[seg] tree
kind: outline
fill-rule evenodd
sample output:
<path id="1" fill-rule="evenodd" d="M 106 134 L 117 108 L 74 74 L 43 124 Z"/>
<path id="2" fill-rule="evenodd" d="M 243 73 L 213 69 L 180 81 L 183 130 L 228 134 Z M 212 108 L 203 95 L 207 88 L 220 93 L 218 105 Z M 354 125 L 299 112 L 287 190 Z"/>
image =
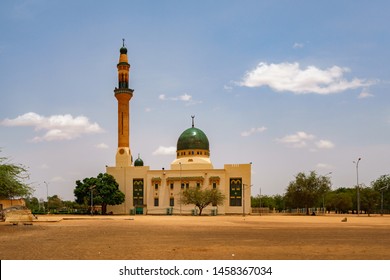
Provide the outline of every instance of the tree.
<path id="1" fill-rule="evenodd" d="M 306 208 L 306 214 L 309 214 L 309 207 L 312 207 L 316 205 L 321 205 L 322 198 L 326 193 L 330 191 L 330 187 L 331 183 L 329 177 L 323 176 L 317 176 L 316 171 L 312 171 L 307 175 L 301 172 L 297 174 L 294 181 L 290 182 L 285 194 L 286 200 L 287 205 L 293 208 Z"/>
<path id="2" fill-rule="evenodd" d="M 373 211 L 379 204 L 380 196 L 379 192 L 369 187 L 365 187 L 360 189 L 361 210 L 365 211 L 369 216 Z"/>
<path id="3" fill-rule="evenodd" d="M 63 203 L 61 199 L 58 195 L 54 195 L 48 198 L 48 204 L 47 208 L 50 210 L 57 210 L 63 207 Z"/>
<path id="4" fill-rule="evenodd" d="M 0 198 L 7 199 L 12 199 L 18 197 L 26 197 L 32 194 L 33 191 L 31 187 L 25 183 L 23 181 L 29 178 L 26 168 L 21 165 L 17 165 L 12 163 L 5 157 L 0 157 Z"/>
<path id="5" fill-rule="evenodd" d="M 33 197 L 28 197 L 25 199 L 26 205 L 26 207 L 33 211 L 34 213 L 34 211 L 38 211 L 40 208 L 40 203 L 38 199 L 39 198 Z"/>
<path id="6" fill-rule="evenodd" d="M 223 205 L 225 197 L 220 190 L 216 189 L 202 189 L 199 187 L 191 187 L 184 190 L 181 196 L 181 203 L 186 205 L 193 204 L 199 209 L 199 216 L 201 215 L 204 208 L 211 204 L 214 206 Z"/>
<path id="7" fill-rule="evenodd" d="M 327 209 L 334 209 L 336 213 L 345 213 L 352 209 L 353 205 L 353 197 L 351 194 L 351 192 L 344 188 L 341 188 L 326 195 L 326 204 L 325 204 Z"/>
<path id="8" fill-rule="evenodd" d="M 390 209 L 390 176 L 388 173 L 387 175 L 383 175 L 374 181 L 371 182 L 371 186 L 374 190 L 378 191 L 381 195 L 381 200 L 383 194 L 383 209 Z"/>
<path id="9" fill-rule="evenodd" d="M 106 214 L 107 209 L 107 205 L 117 205 L 123 203 L 125 199 L 125 195 L 119 190 L 119 186 L 115 179 L 112 175 L 105 173 L 104 174 L 100 173 L 97 177 L 86 178 L 82 181 L 78 180 L 76 182 L 76 187 L 74 190 L 74 194 L 76 198 L 76 203 L 87 205 L 91 205 L 91 195 L 93 200 L 94 205 L 102 205 L 102 214 Z"/>

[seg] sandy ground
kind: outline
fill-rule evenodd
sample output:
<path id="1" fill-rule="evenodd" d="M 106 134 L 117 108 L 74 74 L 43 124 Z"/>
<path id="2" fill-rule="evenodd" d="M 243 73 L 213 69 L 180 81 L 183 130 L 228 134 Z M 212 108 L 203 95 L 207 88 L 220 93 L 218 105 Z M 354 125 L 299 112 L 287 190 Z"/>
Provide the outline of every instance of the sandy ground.
<path id="1" fill-rule="evenodd" d="M 54 259 L 63 260 L 98 260 L 102 259 L 121 260 L 133 259 L 142 260 L 170 259 L 189 260 L 228 260 L 232 259 L 309 260 L 364 260 L 375 259 L 390 260 L 390 216 L 366 217 L 348 216 L 348 222 L 340 222 L 345 216 L 212 216 L 196 217 L 191 216 L 41 216 L 31 225 L 13 225 L 0 221 L 0 260 L 29 260 L 33 259 L 48 260 Z"/>

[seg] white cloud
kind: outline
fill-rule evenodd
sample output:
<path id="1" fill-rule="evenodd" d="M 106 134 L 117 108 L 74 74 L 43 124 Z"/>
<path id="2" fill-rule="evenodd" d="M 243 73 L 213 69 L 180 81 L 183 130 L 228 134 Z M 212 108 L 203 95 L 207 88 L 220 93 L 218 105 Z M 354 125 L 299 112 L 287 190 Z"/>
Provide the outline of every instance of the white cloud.
<path id="1" fill-rule="evenodd" d="M 84 134 L 91 134 L 103 132 L 103 129 L 96 123 L 91 123 L 87 117 L 81 116 L 74 117 L 70 114 L 62 115 L 55 115 L 47 117 L 39 115 L 33 112 L 29 112 L 14 119 L 4 119 L 0 124 L 4 126 L 29 126 L 34 127 L 35 131 L 47 131 L 43 136 L 37 136 L 33 138 L 33 142 L 49 141 L 66 140 L 70 140 L 79 137 Z"/>
<path id="2" fill-rule="evenodd" d="M 294 134 L 288 135 L 282 138 L 280 138 L 276 139 L 277 142 L 285 144 L 288 146 L 295 148 L 300 148 L 309 147 L 310 152 L 314 152 L 318 151 L 313 147 L 314 144 L 316 148 L 321 149 L 331 149 L 335 147 L 334 143 L 328 140 L 321 140 L 314 142 L 316 138 L 316 136 L 302 131 L 299 131 Z"/>
<path id="3" fill-rule="evenodd" d="M 250 136 L 256 133 L 261 133 L 268 129 L 267 128 L 263 126 L 261 127 L 255 128 L 251 128 L 251 129 L 247 131 L 241 132 L 241 136 L 246 137 Z"/>
<path id="4" fill-rule="evenodd" d="M 328 140 L 321 140 L 315 143 L 318 148 L 323 149 L 330 149 L 334 148 L 335 144 Z"/>
<path id="5" fill-rule="evenodd" d="M 255 69 L 247 72 L 241 82 L 237 82 L 238 85 L 248 87 L 257 87 L 268 86 L 274 90 L 279 92 L 286 91 L 292 92 L 296 94 L 306 94 L 311 93 L 327 95 L 328 94 L 341 92 L 346 90 L 369 86 L 375 83 L 355 78 L 356 79 L 349 81 L 344 78 L 344 74 L 350 71 L 349 69 L 336 66 L 323 70 L 313 66 L 309 66 L 305 69 L 301 69 L 299 63 L 291 63 L 269 64 L 262 62 L 257 65 Z"/>
<path id="6" fill-rule="evenodd" d="M 192 100 L 192 96 L 187 94 L 186 92 L 185 94 L 178 97 L 178 100 L 183 101 L 188 101 Z"/>
<path id="7" fill-rule="evenodd" d="M 166 101 L 182 101 L 186 103 L 186 105 L 192 105 L 202 103 L 202 101 L 197 101 L 193 100 L 192 96 L 186 93 L 183 93 L 185 94 L 175 97 L 168 97 L 164 94 L 159 95 L 159 100 Z"/>
<path id="8" fill-rule="evenodd" d="M 107 149 L 110 147 L 106 144 L 104 143 L 100 143 L 94 146 L 97 148 L 100 149 Z"/>
<path id="9" fill-rule="evenodd" d="M 359 94 L 358 98 L 361 99 L 373 97 L 375 96 L 369 92 L 365 89 Z"/>
<path id="10" fill-rule="evenodd" d="M 305 46 L 303 45 L 305 44 L 296 42 L 295 44 L 294 42 L 293 48 L 296 49 L 302 48 Z"/>
<path id="11" fill-rule="evenodd" d="M 233 90 L 233 87 L 230 85 L 224 85 L 223 89 L 224 87 L 224 90 L 229 91 L 229 92 Z"/>
<path id="12" fill-rule="evenodd" d="M 295 134 L 285 136 L 285 137 L 276 140 L 278 141 L 278 142 L 286 144 L 291 146 L 295 148 L 302 148 L 307 146 L 307 141 L 310 141 L 314 139 L 315 137 L 314 135 L 304 132 L 300 131 Z"/>
<path id="13" fill-rule="evenodd" d="M 169 147 L 159 146 L 153 153 L 153 155 L 175 155 L 176 153 L 176 147 L 174 146 Z"/>

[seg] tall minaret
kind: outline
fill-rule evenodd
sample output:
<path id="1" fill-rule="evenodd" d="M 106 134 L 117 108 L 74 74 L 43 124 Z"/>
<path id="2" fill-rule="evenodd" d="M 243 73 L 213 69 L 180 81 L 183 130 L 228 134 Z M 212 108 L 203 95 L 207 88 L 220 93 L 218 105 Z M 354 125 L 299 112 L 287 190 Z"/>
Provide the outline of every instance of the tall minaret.
<path id="1" fill-rule="evenodd" d="M 130 166 L 132 163 L 132 157 L 130 149 L 130 124 L 129 113 L 130 111 L 129 102 L 133 95 L 134 90 L 129 88 L 129 79 L 130 65 L 128 62 L 127 49 L 124 43 L 124 38 L 123 40 L 123 45 L 120 49 L 120 54 L 119 63 L 117 64 L 118 74 L 118 88 L 114 88 L 115 96 L 118 102 L 118 147 L 116 155 L 116 166 L 119 167 Z"/>

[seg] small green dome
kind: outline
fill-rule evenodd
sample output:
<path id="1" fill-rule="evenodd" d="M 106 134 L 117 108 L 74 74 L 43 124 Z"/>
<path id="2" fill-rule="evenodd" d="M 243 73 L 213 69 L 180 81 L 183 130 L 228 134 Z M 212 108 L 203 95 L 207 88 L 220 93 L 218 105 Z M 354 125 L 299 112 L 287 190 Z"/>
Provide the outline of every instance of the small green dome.
<path id="1" fill-rule="evenodd" d="M 135 160 L 134 165 L 135 166 L 144 166 L 144 162 L 143 161 L 138 154 L 138 158 Z"/>
<path id="2" fill-rule="evenodd" d="M 120 48 L 120 53 L 123 54 L 127 54 L 127 48 L 123 46 L 123 47 Z"/>
<path id="3" fill-rule="evenodd" d="M 183 132 L 180 136 L 177 142 L 177 150 L 199 149 L 208 150 L 209 150 L 209 142 L 207 137 L 203 131 L 197 128 L 193 127 L 191 127 Z"/>

